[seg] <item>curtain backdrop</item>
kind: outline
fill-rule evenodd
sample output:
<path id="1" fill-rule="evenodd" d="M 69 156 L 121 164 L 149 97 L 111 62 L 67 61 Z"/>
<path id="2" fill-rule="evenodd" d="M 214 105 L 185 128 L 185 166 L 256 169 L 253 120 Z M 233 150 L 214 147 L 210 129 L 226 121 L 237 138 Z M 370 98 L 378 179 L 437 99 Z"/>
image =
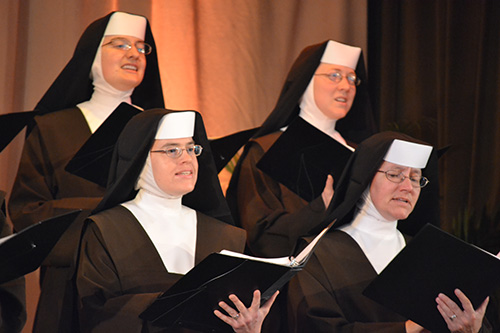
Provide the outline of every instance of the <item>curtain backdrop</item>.
<path id="1" fill-rule="evenodd" d="M 499 110 L 500 72 L 500 2 L 492 0 L 400 1 L 383 0 L 369 2 L 369 67 L 372 102 L 380 123 L 380 129 L 396 129 L 408 132 L 440 147 L 451 146 L 440 160 L 441 214 L 443 227 L 472 242 L 478 243 L 492 251 L 500 251 L 500 236 L 498 231 L 500 226 L 500 114 Z"/>
<path id="2" fill-rule="evenodd" d="M 88 24 L 116 9 L 144 15 L 149 18 L 157 46 L 166 106 L 173 109 L 196 109 L 203 114 L 209 137 L 217 137 L 260 125 L 273 107 L 291 63 L 305 46 L 331 39 L 367 48 L 367 0 L 319 0 L 309 1 L 287 0 L 97 0 L 0 0 L 0 37 L 3 47 L 0 53 L 0 113 L 6 113 L 31 110 L 70 58 L 79 37 Z M 15 176 L 23 142 L 22 133 L 0 156 L 0 188 L 9 192 Z M 28 275 L 28 307 L 30 319 L 24 331 L 31 332 L 31 322 L 37 299 L 37 277 L 36 273 Z"/>

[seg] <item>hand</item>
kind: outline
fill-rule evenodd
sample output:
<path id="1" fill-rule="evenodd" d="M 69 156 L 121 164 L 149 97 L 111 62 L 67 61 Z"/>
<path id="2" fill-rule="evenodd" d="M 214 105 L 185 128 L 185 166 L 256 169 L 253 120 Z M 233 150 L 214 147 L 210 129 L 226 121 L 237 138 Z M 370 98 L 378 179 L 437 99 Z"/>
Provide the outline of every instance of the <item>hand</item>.
<path id="1" fill-rule="evenodd" d="M 246 308 L 244 304 L 239 300 L 237 296 L 233 294 L 229 296 L 229 298 L 237 308 L 237 311 L 223 301 L 219 302 L 219 306 L 227 312 L 229 316 L 222 314 L 219 310 L 214 310 L 214 314 L 219 318 L 232 327 L 235 332 L 254 333 L 260 333 L 262 324 L 277 296 L 279 292 L 278 290 L 261 308 L 260 305 L 260 301 L 261 295 L 259 290 L 255 290 L 253 295 L 253 299 L 250 307 Z"/>
<path id="2" fill-rule="evenodd" d="M 326 180 L 324 189 L 321 195 L 322 195 L 323 202 L 325 206 L 325 210 L 327 209 L 334 194 L 333 184 L 334 182 L 333 177 L 330 175 L 328 175 Z"/>
<path id="3" fill-rule="evenodd" d="M 405 322 L 405 328 L 407 333 L 419 333 L 430 332 L 424 328 L 416 323 L 410 320 L 409 320 Z"/>
<path id="4" fill-rule="evenodd" d="M 439 294 L 436 300 L 438 310 L 447 324 L 448 328 L 451 332 L 471 332 L 475 333 L 479 331 L 482 325 L 483 320 L 488 302 L 490 301 L 488 296 L 478 309 L 474 310 L 473 305 L 463 292 L 458 289 L 455 289 L 455 295 L 457 296 L 461 303 L 463 310 L 453 301 L 450 298 L 443 294 Z"/>

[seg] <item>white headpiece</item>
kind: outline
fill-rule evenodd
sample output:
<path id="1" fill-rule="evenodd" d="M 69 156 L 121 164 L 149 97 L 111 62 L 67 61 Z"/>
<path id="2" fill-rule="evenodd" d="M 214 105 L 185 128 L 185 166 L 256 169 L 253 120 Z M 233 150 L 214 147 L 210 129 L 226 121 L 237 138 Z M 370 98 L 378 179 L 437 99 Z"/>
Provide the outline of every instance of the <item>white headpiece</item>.
<path id="1" fill-rule="evenodd" d="M 347 45 L 335 41 L 329 40 L 326 47 L 321 60 L 322 63 L 335 64 L 348 67 L 356 70 L 357 63 L 361 52 L 361 48 Z"/>
<path id="2" fill-rule="evenodd" d="M 116 12 L 111 15 L 105 31 L 104 36 L 117 35 L 121 35 L 132 36 L 144 40 L 147 22 L 146 18 L 142 16 L 127 13 L 123 12 Z"/>
<path id="3" fill-rule="evenodd" d="M 425 168 L 426 166 L 432 150 L 432 146 L 431 146 L 395 139 L 392 143 L 384 158 L 385 161 L 396 164 L 408 167 L 415 168 Z"/>

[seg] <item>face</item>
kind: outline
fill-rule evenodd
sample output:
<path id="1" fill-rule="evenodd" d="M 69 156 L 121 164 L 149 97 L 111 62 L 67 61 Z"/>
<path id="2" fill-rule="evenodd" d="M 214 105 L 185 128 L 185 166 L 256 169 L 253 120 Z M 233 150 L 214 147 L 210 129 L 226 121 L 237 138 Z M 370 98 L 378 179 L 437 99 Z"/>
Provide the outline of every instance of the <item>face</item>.
<path id="1" fill-rule="evenodd" d="M 172 196 L 181 196 L 193 191 L 197 180 L 198 168 L 198 164 L 197 157 L 189 154 L 184 150 L 180 156 L 176 158 L 172 158 L 163 153 L 150 153 L 153 173 L 156 182 L 162 191 Z M 155 140 L 151 150 L 162 150 L 174 147 L 186 148 L 186 147 L 194 144 L 193 138 L 182 138 L 180 139 L 167 139 Z"/>
<path id="2" fill-rule="evenodd" d="M 146 66 L 146 56 L 138 52 L 135 43 L 142 40 L 138 38 L 130 36 L 106 36 L 103 41 L 101 49 L 101 58 L 103 75 L 106 81 L 115 88 L 121 91 L 126 91 L 137 87 L 142 81 Z M 130 50 L 123 50 L 115 48 L 110 45 L 105 45 L 115 38 L 124 38 L 130 41 L 133 45 Z"/>
<path id="3" fill-rule="evenodd" d="M 332 81 L 327 77 L 323 75 L 314 75 L 314 96 L 316 104 L 323 114 L 329 118 L 337 120 L 345 117 L 349 111 L 351 107 L 356 94 L 356 86 L 352 86 L 347 82 L 346 75 L 351 73 L 355 74 L 354 70 L 349 67 L 331 64 L 321 63 L 314 74 L 328 74 L 334 72 L 339 72 L 344 76 L 341 81 L 337 83 Z"/>
<path id="4" fill-rule="evenodd" d="M 406 219 L 415 207 L 420 193 L 420 187 L 414 188 L 408 178 L 405 178 L 403 182 L 399 183 L 394 183 L 388 180 L 383 172 L 377 172 L 372 181 L 370 188 L 370 195 L 375 206 L 381 215 L 388 220 L 399 220 Z M 401 171 L 407 177 L 413 175 L 421 175 L 421 170 L 402 166 L 384 161 L 379 170 L 385 171 L 392 170 Z"/>

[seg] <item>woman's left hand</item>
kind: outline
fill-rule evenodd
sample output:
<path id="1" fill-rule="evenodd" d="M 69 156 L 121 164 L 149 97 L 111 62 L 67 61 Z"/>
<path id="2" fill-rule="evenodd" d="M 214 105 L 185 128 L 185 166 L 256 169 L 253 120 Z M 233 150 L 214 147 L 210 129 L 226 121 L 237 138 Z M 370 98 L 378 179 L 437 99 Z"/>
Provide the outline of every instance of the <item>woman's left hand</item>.
<path id="1" fill-rule="evenodd" d="M 261 295 L 259 290 L 255 290 L 253 295 L 253 299 L 250 307 L 246 308 L 236 295 L 233 294 L 228 297 L 236 307 L 237 310 L 222 301 L 218 305 L 227 312 L 229 316 L 225 315 L 218 310 L 214 310 L 214 314 L 219 318 L 232 327 L 235 332 L 242 333 L 259 333 L 261 330 L 262 324 L 277 296 L 279 292 L 278 290 L 261 308 L 260 305 L 260 301 Z"/>
<path id="2" fill-rule="evenodd" d="M 458 289 L 455 289 L 455 295 L 457 296 L 461 303 L 463 310 L 452 300 L 444 294 L 439 294 L 436 300 L 438 310 L 446 322 L 449 330 L 452 332 L 468 332 L 477 333 L 481 328 L 487 305 L 489 301 L 489 296 L 485 300 L 477 310 L 474 309 L 472 304 L 465 294 Z"/>

